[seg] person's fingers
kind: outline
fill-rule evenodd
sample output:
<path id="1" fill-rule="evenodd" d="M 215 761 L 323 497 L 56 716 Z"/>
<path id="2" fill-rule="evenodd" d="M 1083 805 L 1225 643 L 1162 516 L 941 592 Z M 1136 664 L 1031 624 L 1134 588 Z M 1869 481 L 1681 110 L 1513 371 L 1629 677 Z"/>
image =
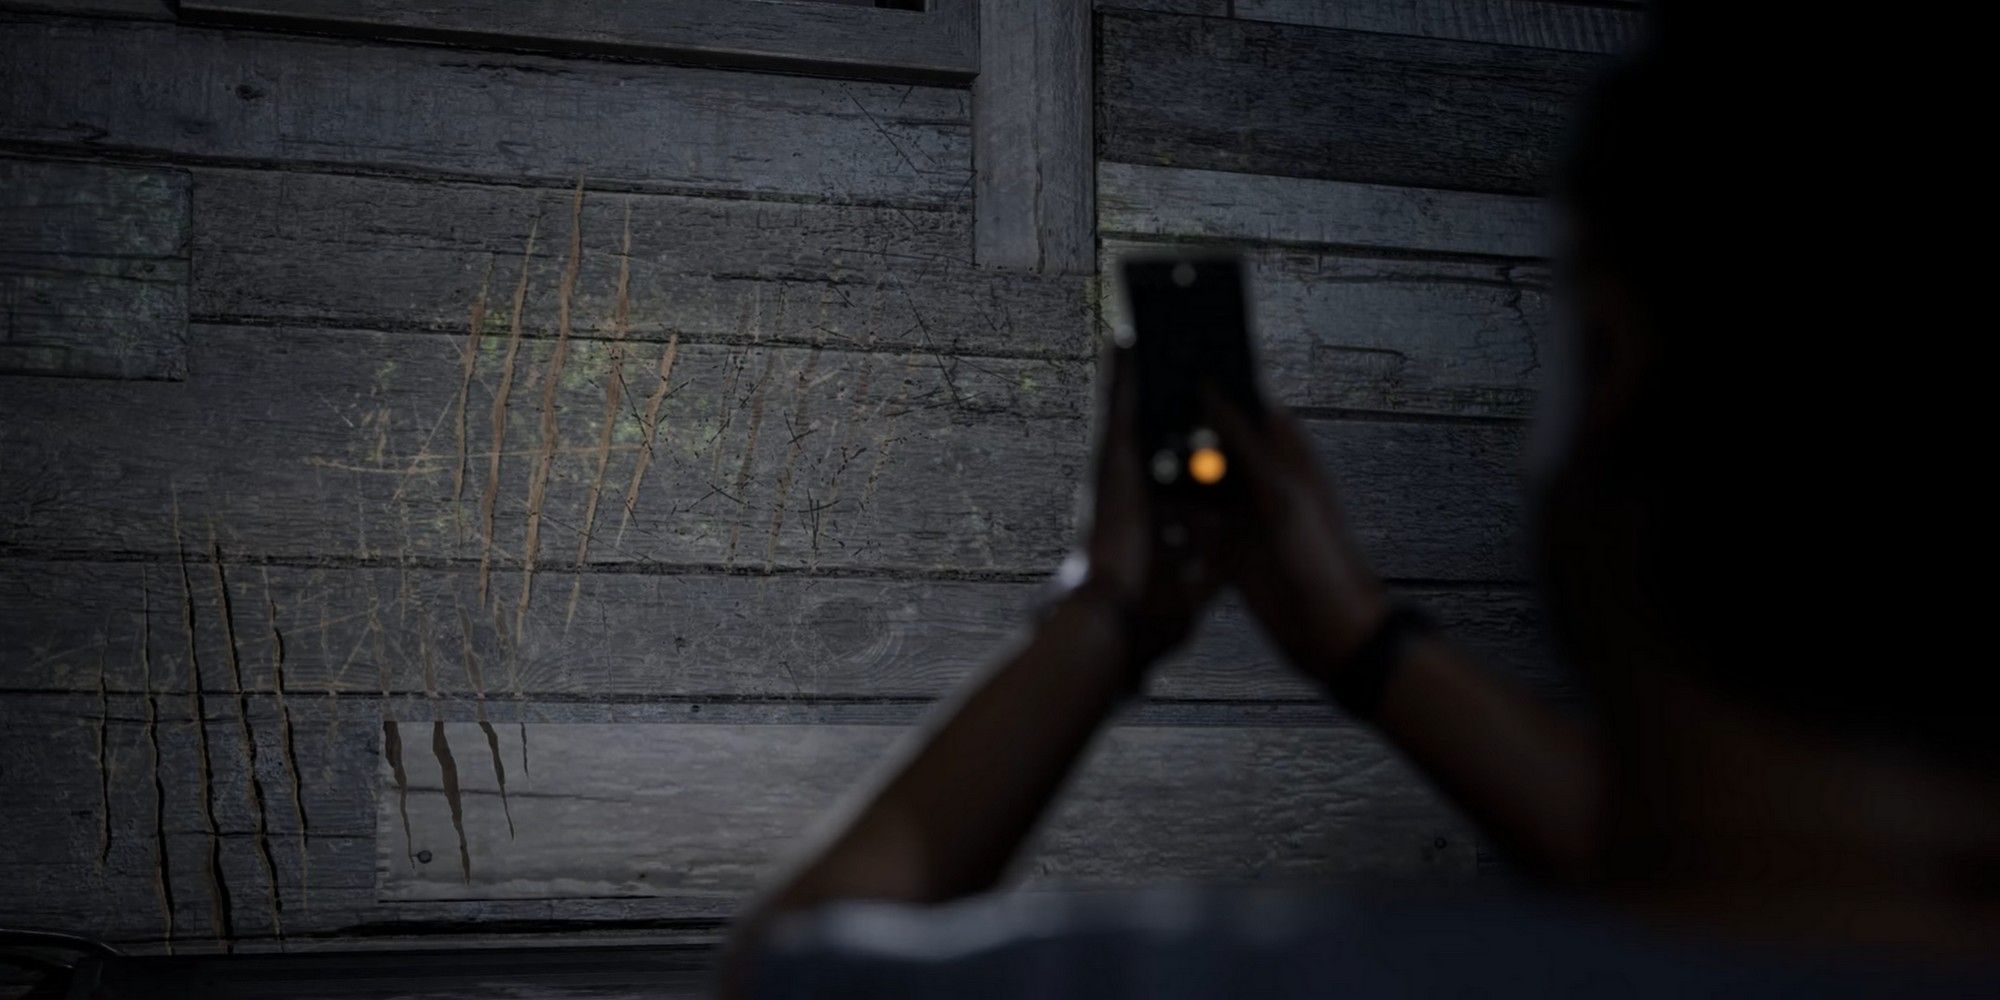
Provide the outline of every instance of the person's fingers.
<path id="1" fill-rule="evenodd" d="M 1266 427 L 1272 450 L 1286 467 L 1322 504 L 1331 505 L 1335 500 L 1333 488 L 1320 466 L 1318 457 L 1304 424 L 1289 411 L 1279 410 L 1269 414 Z"/>
<path id="2" fill-rule="evenodd" d="M 1253 423 L 1249 416 L 1217 393 L 1208 390 L 1205 394 L 1207 415 L 1222 441 L 1224 453 L 1249 485 L 1252 498 L 1261 505 L 1276 499 L 1288 472 L 1286 456 L 1280 454 L 1262 428 Z"/>
<path id="3" fill-rule="evenodd" d="M 1139 476 L 1136 435 L 1137 388 L 1130 351 L 1111 346 L 1104 367 L 1106 375 L 1099 429 L 1097 473 L 1100 485 L 1126 479 L 1137 481 Z"/>

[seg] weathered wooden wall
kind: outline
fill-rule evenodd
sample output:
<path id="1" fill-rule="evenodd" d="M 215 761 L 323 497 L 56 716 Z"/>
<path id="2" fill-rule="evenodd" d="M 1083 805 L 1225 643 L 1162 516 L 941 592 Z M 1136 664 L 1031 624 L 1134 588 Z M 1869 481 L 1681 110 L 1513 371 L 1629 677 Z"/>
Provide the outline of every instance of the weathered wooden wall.
<path id="1" fill-rule="evenodd" d="M 518 23 L 401 37 L 395 27 L 228 19 L 247 4 L 182 4 L 99 2 L 0 2 L 0 281 L 8 317 L 0 373 L 0 920 L 188 948 L 344 942 L 389 934 L 712 929 L 781 849 L 943 692 L 1002 644 L 1067 540 L 1086 451 L 1101 289 L 1067 248 L 1058 267 L 1014 269 L 977 264 L 974 191 L 977 122 L 967 79 L 885 80 L 689 65 Z M 1631 28 L 1631 11 L 1516 0 L 1288 4 L 1101 3 L 1094 15 L 1097 257 L 1184 240 L 1238 247 L 1251 258 L 1272 390 L 1304 413 L 1378 565 L 1501 665 L 1554 692 L 1524 581 L 1514 479 L 1549 310 L 1539 199 L 1568 101 Z M 1035 885 L 1378 875 L 1462 880 L 1479 869 L 1475 839 L 1392 753 L 1289 678 L 1228 607 L 1106 739 L 1023 870 Z M 1029 259 L 1075 239 L 1008 234 Z"/>

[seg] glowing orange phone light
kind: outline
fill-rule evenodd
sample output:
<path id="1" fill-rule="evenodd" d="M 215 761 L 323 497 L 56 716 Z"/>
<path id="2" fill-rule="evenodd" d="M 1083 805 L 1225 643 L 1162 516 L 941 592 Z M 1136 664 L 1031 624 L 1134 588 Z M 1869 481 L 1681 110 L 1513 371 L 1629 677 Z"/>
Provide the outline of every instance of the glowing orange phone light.
<path id="1" fill-rule="evenodd" d="M 1188 471 L 1191 478 L 1196 482 L 1203 485 L 1212 485 L 1222 480 L 1227 471 L 1227 462 L 1221 451 L 1213 447 L 1204 447 L 1193 450 L 1188 459 Z"/>

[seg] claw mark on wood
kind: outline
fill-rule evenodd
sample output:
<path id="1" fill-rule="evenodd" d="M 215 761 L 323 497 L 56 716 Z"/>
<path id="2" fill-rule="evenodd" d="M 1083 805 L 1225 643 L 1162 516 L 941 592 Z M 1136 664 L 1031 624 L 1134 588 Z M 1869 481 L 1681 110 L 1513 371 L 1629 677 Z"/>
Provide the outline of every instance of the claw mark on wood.
<path id="1" fill-rule="evenodd" d="M 453 514 L 459 542 L 463 542 L 463 524 L 460 509 L 468 462 L 468 427 L 467 407 L 485 322 L 487 301 L 494 264 L 494 256 L 489 254 L 477 297 L 470 309 L 462 379 L 457 401 L 456 438 L 458 456 L 454 472 L 452 499 Z"/>
<path id="2" fill-rule="evenodd" d="M 881 472 L 889 459 L 899 438 L 892 433 L 892 426 L 885 426 L 876 441 L 875 456 L 859 502 L 860 509 L 866 510 L 875 494 Z M 913 353 L 907 356 L 902 375 L 902 385 L 885 415 L 879 410 L 877 416 L 892 420 L 899 418 L 907 404 L 914 379 L 914 372 L 918 365 L 917 355 Z"/>
<path id="3" fill-rule="evenodd" d="M 810 395 L 814 384 L 813 380 L 821 355 L 821 348 L 814 347 L 798 376 L 795 385 L 793 413 L 787 418 L 791 436 L 788 454 L 777 484 L 777 494 L 770 526 L 765 567 L 767 571 L 774 565 L 787 504 L 793 485 L 796 466 L 803 447 L 802 441 L 811 431 L 809 412 Z"/>
<path id="4" fill-rule="evenodd" d="M 249 699 L 242 680 L 238 639 L 234 630 L 232 602 L 219 546 L 211 527 L 211 558 L 217 592 L 218 611 L 223 625 L 225 661 L 229 667 L 232 690 L 236 704 L 252 808 L 255 839 L 267 879 L 275 936 L 282 941 L 282 902 L 269 835 L 266 800 L 258 765 L 257 743 L 249 716 Z"/>
<path id="5" fill-rule="evenodd" d="M 717 398 L 716 430 L 708 443 L 711 450 L 710 484 L 719 478 L 722 453 L 722 442 L 734 419 L 736 403 L 734 394 L 742 372 L 748 361 L 748 350 L 732 350 L 725 364 L 728 368 L 722 389 Z M 753 287 L 750 300 L 744 303 L 739 313 L 737 336 L 739 340 L 749 335 L 754 340 L 760 325 L 762 284 Z"/>
<path id="6" fill-rule="evenodd" d="M 734 495 L 739 498 L 744 497 L 754 462 L 765 406 L 765 392 L 772 373 L 775 352 L 766 352 L 762 369 L 752 392 L 749 423 L 746 430 L 746 443 L 734 484 Z M 732 519 L 728 545 L 724 562 L 725 566 L 733 565 L 743 522 L 741 517 Z"/>
<path id="7" fill-rule="evenodd" d="M 108 740 L 109 703 L 106 673 L 109 645 L 110 623 L 107 618 L 103 631 L 97 671 L 97 687 L 99 710 L 95 728 L 95 748 L 100 778 L 100 842 L 97 866 L 101 875 L 109 863 L 112 838 L 111 797 L 111 767 L 107 752 Z"/>
<path id="8" fill-rule="evenodd" d="M 205 708 L 204 685 L 199 662 L 195 607 L 186 549 L 181 530 L 177 491 L 173 489 L 172 530 L 182 587 L 183 617 L 189 673 L 188 686 L 197 739 L 198 769 L 203 798 L 203 816 L 209 840 L 207 866 L 213 902 L 212 929 L 224 952 L 233 950 L 233 919 L 231 895 L 222 873 L 221 840 L 217 823 Z"/>
<path id="9" fill-rule="evenodd" d="M 508 796 L 506 774 L 495 729 L 489 720 L 486 711 L 483 679 L 472 644 L 470 624 L 461 607 L 458 612 L 464 669 L 475 698 L 475 710 L 478 724 L 486 736 L 503 811 L 508 825 L 510 840 L 514 839 L 515 833 Z"/>
<path id="10" fill-rule="evenodd" d="M 493 550 L 494 516 L 500 481 L 501 459 L 504 449 L 508 400 L 516 372 L 518 356 L 523 334 L 523 319 L 534 246 L 540 218 L 532 222 L 524 247 L 520 274 L 513 298 L 508 341 L 499 382 L 494 394 L 491 412 L 492 449 L 489 459 L 487 478 L 481 498 L 482 538 L 482 553 L 478 582 L 478 595 L 483 604 L 488 598 Z"/>
<path id="11" fill-rule="evenodd" d="M 583 577 L 581 572 L 587 561 L 597 509 L 611 453 L 611 445 L 624 390 L 624 341 L 628 331 L 631 236 L 631 204 L 628 198 L 625 205 L 624 225 L 616 290 L 613 328 L 607 366 L 606 396 L 600 431 L 597 467 L 588 491 L 576 562 L 577 571 L 565 616 L 565 628 L 572 622 L 579 602 Z"/>
<path id="12" fill-rule="evenodd" d="M 142 681 L 146 712 L 146 730 L 149 747 L 150 772 L 155 796 L 155 881 L 164 919 L 164 938 L 168 953 L 172 953 L 175 934 L 175 905 L 171 876 L 170 858 L 165 828 L 165 787 L 160 767 L 161 757 L 158 729 L 158 708 L 154 685 L 152 663 L 149 573 L 145 565 L 141 563 L 142 622 L 141 647 Z"/>
<path id="13" fill-rule="evenodd" d="M 271 594 L 269 576 L 267 568 L 262 575 L 271 641 L 275 702 L 281 725 L 281 760 L 289 782 L 299 839 L 298 844 L 301 872 L 300 881 L 302 897 L 311 883 L 309 872 L 310 825 L 303 798 L 301 771 L 297 755 L 294 722 L 286 700 L 287 686 L 285 671 L 286 645 L 279 625 L 277 608 Z"/>
<path id="14" fill-rule="evenodd" d="M 623 535 L 635 510 L 642 483 L 653 456 L 660 411 L 664 401 L 670 391 L 670 380 L 677 356 L 678 336 L 677 330 L 670 337 L 656 368 L 657 384 L 647 401 L 641 420 L 641 442 L 626 493 L 618 531 L 614 541 L 614 547 L 621 545 Z"/>
<path id="15" fill-rule="evenodd" d="M 525 635 L 525 622 L 532 598 L 533 580 L 539 554 L 539 532 L 558 429 L 555 406 L 569 345 L 574 291 L 580 269 L 581 247 L 581 218 L 584 195 L 583 181 L 580 177 L 572 203 L 569 254 L 558 292 L 558 327 L 557 338 L 544 382 L 540 424 L 542 452 L 536 463 L 528 494 L 526 526 L 522 557 L 522 580 L 516 612 L 515 635 Z"/>
<path id="16" fill-rule="evenodd" d="M 411 827 L 407 809 L 409 782 L 403 759 L 399 723 L 386 719 L 383 721 L 384 755 L 390 766 L 398 798 L 398 806 L 405 838 L 405 849 L 406 859 L 414 870 L 415 864 Z"/>
<path id="17" fill-rule="evenodd" d="M 441 718 L 433 722 L 432 748 L 440 766 L 442 785 L 457 836 L 464 881 L 469 885 L 471 877 L 471 866 L 463 818 L 463 807 L 456 764 L 446 734 L 445 723 Z"/>

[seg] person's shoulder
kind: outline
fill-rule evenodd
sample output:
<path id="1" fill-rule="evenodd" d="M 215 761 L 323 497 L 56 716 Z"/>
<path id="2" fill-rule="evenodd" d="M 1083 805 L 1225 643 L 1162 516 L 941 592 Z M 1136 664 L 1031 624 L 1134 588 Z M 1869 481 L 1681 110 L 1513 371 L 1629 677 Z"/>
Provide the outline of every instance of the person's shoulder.
<path id="1" fill-rule="evenodd" d="M 1715 940 L 1663 935 L 1593 907 L 1542 897 L 1437 897 L 1363 893 L 1235 892 L 1166 889 L 1114 894 L 1014 893 L 929 908 L 850 902 L 793 918 L 774 929 L 757 964 L 755 995 L 767 998 L 853 996 L 1014 998 L 1355 997 L 1474 994 L 1493 997 L 1867 996 L 2000 995 L 2000 969 L 1946 968 L 1854 956 L 1752 949 Z"/>

